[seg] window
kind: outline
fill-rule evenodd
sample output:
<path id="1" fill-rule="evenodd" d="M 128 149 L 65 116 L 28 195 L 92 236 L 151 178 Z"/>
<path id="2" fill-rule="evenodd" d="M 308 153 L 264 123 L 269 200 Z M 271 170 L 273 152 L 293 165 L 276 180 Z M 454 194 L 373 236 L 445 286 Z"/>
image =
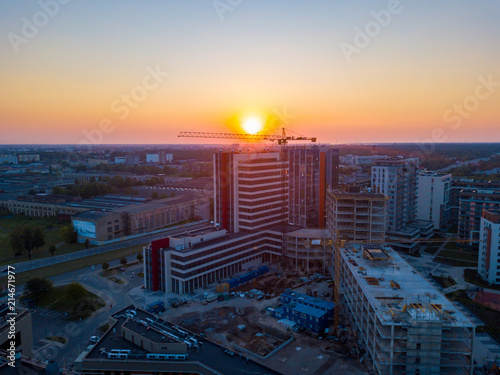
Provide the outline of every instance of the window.
<path id="1" fill-rule="evenodd" d="M 421 343 L 417 343 L 416 345 L 416 349 L 418 350 L 421 349 Z"/>

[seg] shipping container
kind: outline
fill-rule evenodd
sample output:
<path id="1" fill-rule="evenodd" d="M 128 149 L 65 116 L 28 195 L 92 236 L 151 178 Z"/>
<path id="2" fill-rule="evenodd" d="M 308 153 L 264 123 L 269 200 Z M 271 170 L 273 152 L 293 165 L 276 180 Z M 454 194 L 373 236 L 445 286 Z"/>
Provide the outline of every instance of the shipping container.
<path id="1" fill-rule="evenodd" d="M 234 288 L 238 286 L 240 282 L 239 278 L 234 278 L 232 279 L 227 281 L 228 284 L 230 289 Z"/>
<path id="2" fill-rule="evenodd" d="M 216 288 L 216 292 L 219 293 L 223 293 L 229 290 L 230 288 L 230 284 L 226 282 L 226 283 L 219 284 Z"/>
<path id="3" fill-rule="evenodd" d="M 240 285 L 241 283 L 245 283 L 259 276 L 259 272 L 257 269 L 256 271 L 252 271 L 245 274 L 239 275 L 238 277 L 240 281 Z"/>
<path id="4" fill-rule="evenodd" d="M 260 275 L 262 275 L 268 272 L 269 272 L 269 267 L 266 265 L 259 267 L 258 270 Z"/>

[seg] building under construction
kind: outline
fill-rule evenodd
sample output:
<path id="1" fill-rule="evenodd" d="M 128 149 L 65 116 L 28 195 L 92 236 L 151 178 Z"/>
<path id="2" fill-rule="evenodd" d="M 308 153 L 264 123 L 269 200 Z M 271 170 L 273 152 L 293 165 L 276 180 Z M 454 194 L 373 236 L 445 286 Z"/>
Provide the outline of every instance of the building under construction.
<path id="1" fill-rule="evenodd" d="M 374 374 L 473 374 L 472 354 L 475 326 L 457 307 L 395 252 L 390 247 L 371 245 L 341 247 L 339 267 L 341 304 L 343 311 L 350 321 L 350 327 L 359 344 L 371 358 Z"/>

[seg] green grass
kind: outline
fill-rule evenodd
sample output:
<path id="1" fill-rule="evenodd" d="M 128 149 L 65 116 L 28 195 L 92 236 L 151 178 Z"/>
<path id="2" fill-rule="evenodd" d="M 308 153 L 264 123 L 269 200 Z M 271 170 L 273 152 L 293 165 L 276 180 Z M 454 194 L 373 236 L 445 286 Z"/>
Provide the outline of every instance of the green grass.
<path id="1" fill-rule="evenodd" d="M 137 277 L 143 278 L 144 276 L 144 272 L 139 272 L 137 275 Z"/>
<path id="2" fill-rule="evenodd" d="M 15 256 L 10 243 L 9 233 L 17 226 L 28 226 L 32 228 L 40 227 L 44 230 L 45 245 L 38 249 L 32 250 L 32 259 L 38 259 L 52 256 L 48 251 L 50 245 L 57 245 L 63 241 L 60 230 L 64 225 L 56 223 L 53 218 L 42 218 L 30 217 L 22 215 L 13 215 L 12 217 L 0 219 L 0 265 L 12 264 L 29 260 L 28 254 L 24 254 L 20 256 Z M 86 248 L 83 244 L 65 244 L 58 247 L 54 255 L 59 255 L 84 249 Z M 52 229 L 46 229 L 48 225 L 52 225 Z"/>
<path id="3" fill-rule="evenodd" d="M 138 245 L 132 247 L 108 252 L 71 261 L 61 263 L 54 265 L 36 269 L 36 277 L 47 278 L 95 265 L 96 269 L 100 269 L 102 263 L 121 258 L 123 256 L 133 255 L 143 251 L 143 245 Z M 34 276 L 34 271 L 25 272 L 16 274 L 16 285 L 21 285 Z M 0 278 L 0 285 L 7 285 L 7 278 L 4 276 Z"/>
<path id="4" fill-rule="evenodd" d="M 86 293 L 81 299 L 77 300 L 68 297 L 66 293 L 67 285 L 54 287 L 51 292 L 38 299 L 35 301 L 36 305 L 48 309 L 68 314 L 72 319 L 79 318 L 86 319 L 94 312 L 105 306 L 105 302 L 99 297 L 87 290 Z"/>

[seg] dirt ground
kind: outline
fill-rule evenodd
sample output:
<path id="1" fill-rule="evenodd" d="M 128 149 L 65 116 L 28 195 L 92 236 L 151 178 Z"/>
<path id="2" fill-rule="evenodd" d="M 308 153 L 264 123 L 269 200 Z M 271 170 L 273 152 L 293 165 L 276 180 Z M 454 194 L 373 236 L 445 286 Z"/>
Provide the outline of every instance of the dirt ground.
<path id="1" fill-rule="evenodd" d="M 335 373 L 350 374 L 365 374 L 365 365 L 346 356 L 347 350 L 339 344 L 321 340 L 312 335 L 287 331 L 285 327 L 278 325 L 278 320 L 265 314 L 265 308 L 270 307 L 277 307 L 280 303 L 279 296 L 284 289 L 296 285 L 296 279 L 289 279 L 273 276 L 269 276 L 240 287 L 237 291 L 243 292 L 252 289 L 260 289 L 274 298 L 260 300 L 238 297 L 226 301 L 214 302 L 205 305 L 198 301 L 191 301 L 186 305 L 176 309 L 169 308 L 165 314 L 167 319 L 194 332 L 205 334 L 209 339 L 233 350 L 236 344 L 263 357 L 290 337 L 295 337 L 293 341 L 263 362 L 264 364 L 285 374 L 331 374 Z M 313 283 L 299 287 L 293 290 L 306 294 L 315 294 L 319 297 L 328 300 L 332 299 L 332 286 L 326 282 Z M 246 325 L 242 331 L 237 325 Z M 270 335 L 261 336 L 266 330 Z"/>

